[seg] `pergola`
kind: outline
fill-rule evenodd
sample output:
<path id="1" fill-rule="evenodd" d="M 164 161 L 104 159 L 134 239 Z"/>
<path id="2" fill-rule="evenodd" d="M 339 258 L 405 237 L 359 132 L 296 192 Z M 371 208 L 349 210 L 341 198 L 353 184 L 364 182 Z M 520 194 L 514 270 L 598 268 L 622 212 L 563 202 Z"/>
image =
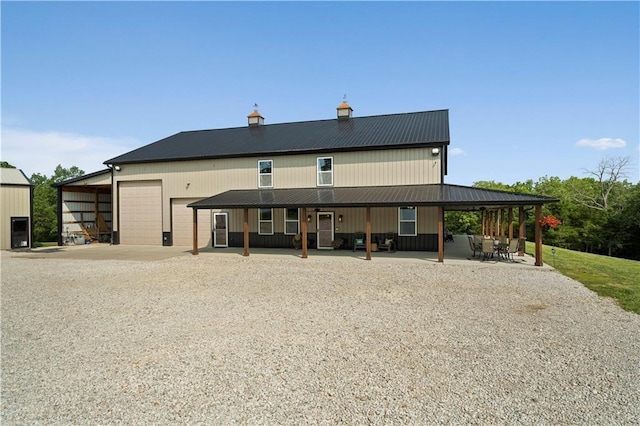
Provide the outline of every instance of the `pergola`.
<path id="1" fill-rule="evenodd" d="M 535 266 L 542 266 L 542 236 L 540 222 L 543 204 L 559 201 L 555 198 L 447 184 L 428 184 L 422 185 L 315 188 L 232 190 L 189 204 L 193 211 L 193 254 L 198 255 L 198 234 L 197 209 L 243 209 L 244 213 L 243 238 L 244 256 L 249 256 L 249 209 L 268 208 L 300 208 L 302 218 L 307 217 L 307 209 L 346 207 L 358 207 L 366 209 L 365 229 L 366 239 L 366 260 L 371 260 L 371 207 L 438 207 L 438 262 L 444 262 L 444 210 L 476 210 L 482 212 L 483 233 L 492 234 L 501 228 L 503 233 L 505 228 L 500 226 L 506 215 L 509 226 L 509 237 L 513 239 L 513 207 L 519 208 L 519 239 L 525 234 L 525 207 L 535 207 Z M 302 258 L 308 258 L 307 235 L 307 221 L 301 220 L 302 246 Z"/>

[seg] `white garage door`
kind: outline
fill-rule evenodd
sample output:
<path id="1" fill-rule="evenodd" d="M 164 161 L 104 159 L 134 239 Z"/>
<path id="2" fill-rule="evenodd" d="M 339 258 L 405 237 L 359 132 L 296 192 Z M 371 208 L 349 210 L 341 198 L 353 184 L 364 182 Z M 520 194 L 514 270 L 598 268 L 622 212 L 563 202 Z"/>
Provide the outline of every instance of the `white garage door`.
<path id="1" fill-rule="evenodd" d="M 191 208 L 185 207 L 190 203 L 200 200 L 199 198 L 196 199 L 172 199 L 172 233 L 174 246 L 182 246 L 193 247 L 193 212 Z M 211 215 L 211 210 L 198 210 L 198 247 L 212 247 L 211 238 L 212 234 Z"/>
<path id="2" fill-rule="evenodd" d="M 162 193 L 160 181 L 144 181 L 142 182 L 120 182 L 119 186 L 120 204 L 120 216 L 119 235 L 121 244 L 136 245 L 162 245 Z"/>

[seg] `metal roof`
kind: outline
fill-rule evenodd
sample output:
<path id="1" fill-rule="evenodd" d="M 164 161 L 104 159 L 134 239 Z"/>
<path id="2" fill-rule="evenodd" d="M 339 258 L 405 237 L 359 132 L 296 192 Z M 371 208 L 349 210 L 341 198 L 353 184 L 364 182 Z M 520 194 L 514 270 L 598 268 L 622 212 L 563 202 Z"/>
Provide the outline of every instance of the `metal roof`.
<path id="1" fill-rule="evenodd" d="M 111 169 L 107 168 L 102 170 L 83 175 L 79 177 L 71 178 L 67 180 L 52 184 L 51 186 L 56 187 L 68 185 L 74 183 L 81 182 L 81 181 L 96 177 L 107 174 L 110 174 Z"/>
<path id="2" fill-rule="evenodd" d="M 440 206 L 448 207 L 452 209 L 467 207 L 500 207 L 530 205 L 541 205 L 559 200 L 548 197 L 446 184 L 430 184 L 424 185 L 361 187 L 346 187 L 326 188 L 231 190 L 187 205 L 196 209 L 225 208 L 249 208 L 344 207 Z"/>
<path id="3" fill-rule="evenodd" d="M 368 149 L 382 149 L 417 146 L 427 144 L 449 144 L 449 133 L 448 110 L 432 111 L 361 117 L 344 120 L 337 119 L 277 124 L 221 129 L 182 132 L 108 160 L 103 164 L 117 164 L 250 156 L 278 154 L 283 155 L 310 152 L 349 151 Z"/>
<path id="4" fill-rule="evenodd" d="M 32 184 L 30 180 L 25 176 L 21 169 L 13 168 L 0 168 L 0 183 L 3 185 L 14 185 L 31 186 Z"/>

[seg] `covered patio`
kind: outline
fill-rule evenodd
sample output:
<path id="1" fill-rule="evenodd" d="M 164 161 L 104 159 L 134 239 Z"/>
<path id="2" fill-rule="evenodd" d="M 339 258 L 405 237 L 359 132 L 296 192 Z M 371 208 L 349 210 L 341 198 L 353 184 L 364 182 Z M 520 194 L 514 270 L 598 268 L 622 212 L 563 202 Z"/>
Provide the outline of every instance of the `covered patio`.
<path id="1" fill-rule="evenodd" d="M 371 260 L 371 232 L 372 226 L 371 207 L 436 207 L 438 211 L 437 236 L 437 262 L 444 262 L 445 247 L 444 222 L 444 210 L 477 210 L 482 216 L 482 234 L 495 236 L 508 234 L 509 238 L 514 238 L 514 208 L 518 208 L 518 238 L 524 241 L 526 207 L 533 207 L 535 218 L 535 266 L 542 266 L 542 234 L 540 224 L 543 204 L 559 201 L 552 198 L 533 195 L 446 184 L 421 185 L 366 187 L 350 187 L 256 190 L 232 190 L 189 204 L 193 211 L 193 255 L 198 255 L 198 209 L 242 209 L 244 213 L 243 224 L 243 256 L 250 256 L 249 219 L 249 209 L 272 208 L 300 208 L 302 218 L 307 217 L 307 210 L 318 208 L 357 207 L 366 208 L 365 231 L 366 240 L 365 260 Z M 301 258 L 308 258 L 307 233 L 308 229 L 306 220 L 301 220 L 302 247 Z"/>

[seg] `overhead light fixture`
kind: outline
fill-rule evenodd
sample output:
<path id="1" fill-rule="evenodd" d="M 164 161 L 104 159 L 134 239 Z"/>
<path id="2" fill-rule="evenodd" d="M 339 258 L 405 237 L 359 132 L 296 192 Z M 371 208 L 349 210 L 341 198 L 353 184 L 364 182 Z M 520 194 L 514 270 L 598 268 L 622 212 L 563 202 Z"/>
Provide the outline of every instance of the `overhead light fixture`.
<path id="1" fill-rule="evenodd" d="M 433 156 L 437 156 L 440 152 L 439 148 L 435 147 L 437 148 L 432 148 L 431 152 Z"/>

